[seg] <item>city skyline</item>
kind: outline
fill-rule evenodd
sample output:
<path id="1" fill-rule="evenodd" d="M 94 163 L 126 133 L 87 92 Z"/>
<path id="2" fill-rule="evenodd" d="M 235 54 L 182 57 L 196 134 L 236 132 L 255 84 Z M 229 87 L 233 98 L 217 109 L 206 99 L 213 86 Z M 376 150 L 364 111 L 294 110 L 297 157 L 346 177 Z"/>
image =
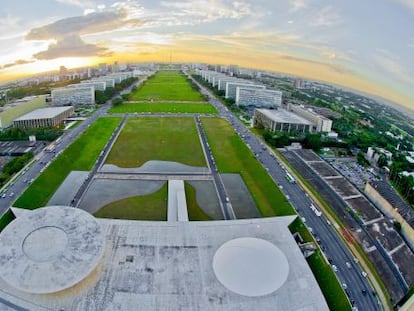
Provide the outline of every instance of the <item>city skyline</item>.
<path id="1" fill-rule="evenodd" d="M 172 56 L 172 62 L 203 62 L 223 64 L 235 63 L 241 66 L 269 70 L 337 84 L 385 98 L 414 110 L 412 88 L 414 84 L 414 61 L 411 56 L 414 49 L 414 36 L 409 32 L 414 26 L 414 2 L 409 0 L 390 0 L 331 3 L 325 0 L 253 1 L 198 0 L 194 1 L 97 1 L 61 0 L 39 1 L 22 5 L 22 1 L 6 1 L 0 12 L 1 19 L 0 26 L 0 80 L 4 81 L 31 74 L 58 69 L 62 65 L 70 68 L 94 65 L 103 62 L 145 62 L 149 61 L 168 62 Z"/>

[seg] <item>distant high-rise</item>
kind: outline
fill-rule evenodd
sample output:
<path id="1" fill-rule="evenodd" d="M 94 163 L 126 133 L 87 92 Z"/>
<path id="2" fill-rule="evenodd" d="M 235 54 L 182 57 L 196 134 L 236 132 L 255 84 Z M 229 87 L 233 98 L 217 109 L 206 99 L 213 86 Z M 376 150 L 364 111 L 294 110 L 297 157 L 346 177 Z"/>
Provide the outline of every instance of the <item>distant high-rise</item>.
<path id="1" fill-rule="evenodd" d="M 108 65 L 105 63 L 100 63 L 98 67 L 99 67 L 99 74 L 106 74 L 108 71 Z"/>
<path id="2" fill-rule="evenodd" d="M 305 81 L 301 79 L 297 78 L 294 81 L 294 87 L 297 89 L 301 89 L 305 88 Z"/>

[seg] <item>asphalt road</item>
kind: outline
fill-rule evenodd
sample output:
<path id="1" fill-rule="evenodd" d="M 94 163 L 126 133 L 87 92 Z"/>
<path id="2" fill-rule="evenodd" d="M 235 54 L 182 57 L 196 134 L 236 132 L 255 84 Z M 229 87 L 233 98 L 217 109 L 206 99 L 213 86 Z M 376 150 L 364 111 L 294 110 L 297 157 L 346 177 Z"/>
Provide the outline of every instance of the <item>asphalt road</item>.
<path id="1" fill-rule="evenodd" d="M 49 152 L 43 151 L 35 156 L 36 161 L 29 167 L 27 171 L 17 177 L 15 181 L 8 188 L 3 190 L 0 195 L 0 215 L 3 215 L 14 202 L 28 187 L 32 181 L 36 179 L 44 169 L 56 157 L 70 144 L 77 138 L 98 118 L 105 115 L 108 110 L 111 106 L 111 100 L 110 100 L 98 109 L 84 121 L 80 123 L 77 127 L 70 129 L 61 136 L 58 143 L 55 143 L 56 147 L 53 152 Z M 133 87 L 145 81 L 145 79 L 137 82 L 122 91 L 120 94 L 129 93 Z M 118 97 L 117 93 L 113 98 Z"/>
<path id="2" fill-rule="evenodd" d="M 285 177 L 286 172 L 277 159 L 258 138 L 248 130 L 246 126 L 227 109 L 212 93 L 197 82 L 193 80 L 200 88 L 202 93 L 208 97 L 211 104 L 215 106 L 222 117 L 226 118 L 240 136 L 262 164 L 287 197 L 299 216 L 306 220 L 305 224 L 311 228 L 313 234 L 320 244 L 326 257 L 336 268 L 334 269 L 337 277 L 344 288 L 355 310 L 361 310 L 365 311 L 382 309 L 368 281 L 362 274 L 363 271 L 341 238 L 336 231 L 323 215 L 318 217 L 309 207 L 313 203 L 303 189 L 299 187 L 297 183 L 290 183 Z"/>
<path id="3" fill-rule="evenodd" d="M 236 219 L 235 215 L 230 203 L 221 177 L 219 173 L 212 153 L 210 148 L 203 128 L 199 117 L 197 116 L 195 119 L 198 130 L 204 149 L 206 153 L 206 157 L 213 177 L 219 200 L 221 209 L 225 220 L 229 220 Z"/>

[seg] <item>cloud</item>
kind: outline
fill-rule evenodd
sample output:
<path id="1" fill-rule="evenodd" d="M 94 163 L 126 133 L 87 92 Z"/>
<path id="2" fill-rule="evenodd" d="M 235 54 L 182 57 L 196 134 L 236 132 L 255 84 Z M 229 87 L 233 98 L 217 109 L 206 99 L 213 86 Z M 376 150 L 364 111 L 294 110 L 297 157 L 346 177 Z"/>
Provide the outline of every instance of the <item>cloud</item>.
<path id="1" fill-rule="evenodd" d="M 280 57 L 282 59 L 289 60 L 289 61 L 305 63 L 315 65 L 322 66 L 329 69 L 330 70 L 343 75 L 348 74 L 352 74 L 352 71 L 341 66 L 329 63 L 307 59 L 297 57 L 289 55 L 285 55 Z"/>
<path id="2" fill-rule="evenodd" d="M 301 10 L 307 8 L 308 4 L 306 0 L 293 0 L 291 1 L 290 2 L 291 8 L 291 12 L 296 12 Z"/>
<path id="3" fill-rule="evenodd" d="M 412 0 L 395 0 L 404 6 L 412 10 L 413 12 L 414 10 L 414 1 Z"/>
<path id="4" fill-rule="evenodd" d="M 312 20 L 311 21 L 311 25 L 317 27 L 330 27 L 335 26 L 341 23 L 343 20 L 338 11 L 338 10 L 331 6 L 326 6 L 322 8 L 318 8 Z"/>
<path id="5" fill-rule="evenodd" d="M 38 59 L 51 59 L 61 57 L 72 57 L 95 56 L 100 56 L 109 54 L 107 48 L 102 47 L 84 42 L 81 37 L 90 34 L 101 33 L 107 31 L 112 31 L 128 25 L 136 27 L 143 23 L 136 19 L 129 19 L 126 10 L 122 8 L 116 8 L 104 11 L 91 13 L 84 16 L 80 16 L 62 19 L 50 24 L 40 27 L 32 29 L 25 37 L 26 40 L 55 40 L 55 42 L 49 46 L 47 50 L 35 54 L 34 57 Z"/>
<path id="6" fill-rule="evenodd" d="M 56 0 L 56 2 L 61 3 L 67 5 L 79 7 L 83 9 L 94 7 L 95 5 L 94 1 L 86 0 Z"/>
<path id="7" fill-rule="evenodd" d="M 192 21 L 205 22 L 209 22 L 221 19 L 239 19 L 245 16 L 253 14 L 249 4 L 243 1 L 237 1 L 227 2 L 219 0 L 189 0 L 187 1 L 180 1 L 174 2 L 168 1 L 162 1 L 161 5 L 168 8 L 178 10 L 172 14 L 194 19 Z"/>
<path id="8" fill-rule="evenodd" d="M 76 57 L 99 56 L 106 56 L 110 55 L 110 54 L 107 48 L 97 46 L 97 45 L 85 43 L 79 36 L 68 36 L 61 39 L 56 42 L 56 43 L 49 45 L 48 50 L 40 52 L 34 55 L 35 58 L 39 60 L 48 60 L 63 57 Z"/>
<path id="9" fill-rule="evenodd" d="M 402 82 L 410 84 L 411 86 L 414 85 L 414 81 L 413 78 L 414 74 L 408 71 L 407 67 L 403 66 L 398 56 L 392 53 L 391 51 L 383 49 L 377 49 L 372 58 L 373 60 L 379 67 L 383 71 L 397 78 Z"/>
<path id="10" fill-rule="evenodd" d="M 26 40 L 38 40 L 61 39 L 67 36 L 80 35 L 95 33 L 111 30 L 118 28 L 125 24 L 127 16 L 125 10 L 113 10 L 111 11 L 97 12 L 82 16 L 73 17 L 62 19 L 48 25 L 32 29 L 26 36 Z"/>
<path id="11" fill-rule="evenodd" d="M 35 62 L 35 60 L 16 60 L 15 62 L 6 64 L 1 67 L 0 68 L 0 69 L 4 69 L 16 66 L 21 65 L 27 64 Z"/>

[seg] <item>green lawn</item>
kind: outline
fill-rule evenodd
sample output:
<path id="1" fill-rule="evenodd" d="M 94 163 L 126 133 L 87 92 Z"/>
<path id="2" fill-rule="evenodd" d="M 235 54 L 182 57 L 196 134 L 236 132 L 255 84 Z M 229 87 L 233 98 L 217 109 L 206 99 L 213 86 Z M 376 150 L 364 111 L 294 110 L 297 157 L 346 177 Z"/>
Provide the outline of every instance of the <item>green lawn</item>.
<path id="1" fill-rule="evenodd" d="M 266 171 L 256 159 L 248 148 L 240 138 L 234 131 L 228 122 L 223 119 L 215 118 L 202 118 L 202 123 L 207 135 L 208 140 L 220 172 L 225 173 L 240 173 L 248 188 L 262 215 L 266 217 L 275 216 L 289 215 L 296 214 L 284 196 Z"/>
<path id="2" fill-rule="evenodd" d="M 330 310 L 347 311 L 351 311 L 351 307 L 343 290 L 335 275 L 330 266 L 325 260 L 319 250 L 314 253 L 314 254 L 307 258 L 308 264 L 309 264 L 316 279 L 322 291 L 329 306 Z"/>
<path id="3" fill-rule="evenodd" d="M 63 181 L 72 170 L 81 170 L 86 171 L 90 170 L 116 127 L 120 122 L 122 118 L 100 118 L 95 122 L 73 143 L 54 161 L 46 169 L 31 185 L 13 205 L 13 206 L 30 209 L 42 207 L 46 204 Z"/>
<path id="4" fill-rule="evenodd" d="M 196 126 L 194 119 L 190 117 L 140 117 L 136 118 L 129 118 L 107 158 L 106 163 L 116 165 L 120 167 L 138 167 L 151 160 L 173 161 L 192 166 L 206 166 L 203 150 L 202 150 Z"/>
<path id="5" fill-rule="evenodd" d="M 8 210 L 0 219 L 0 232 L 12 221 L 16 218 L 15 217 L 11 210 Z"/>
<path id="6" fill-rule="evenodd" d="M 163 187 L 158 191 L 148 195 L 131 197 L 111 203 L 105 206 L 93 215 L 99 218 L 121 219 L 136 220 L 146 220 L 163 221 L 167 220 L 167 207 L 168 183 L 165 183 Z"/>
<path id="7" fill-rule="evenodd" d="M 109 113 L 145 113 L 149 112 L 158 113 L 201 113 L 216 114 L 217 112 L 215 107 L 207 103 L 125 103 L 119 106 L 113 107 L 109 110 Z"/>
<path id="8" fill-rule="evenodd" d="M 186 77 L 181 72 L 175 71 L 160 71 L 146 81 L 136 90 L 131 93 L 128 99 L 132 101 L 137 100 L 146 100 L 161 101 L 165 100 L 188 101 L 205 101 L 201 93 L 194 89 L 192 87 L 188 82 Z"/>
<path id="9" fill-rule="evenodd" d="M 330 310 L 351 311 L 351 307 L 344 291 L 335 276 L 330 265 L 324 259 L 319 250 L 318 251 L 307 259 L 307 260 L 329 306 Z M 298 232 L 305 242 L 312 242 L 316 244 L 316 242 L 300 218 L 296 218 L 294 222 L 288 227 L 292 233 Z"/>
<path id="10" fill-rule="evenodd" d="M 188 216 L 190 221 L 201 221 L 212 220 L 212 218 L 205 213 L 198 204 L 196 200 L 196 192 L 195 188 L 190 185 L 189 183 L 185 182 L 185 189 L 187 204 Z"/>

